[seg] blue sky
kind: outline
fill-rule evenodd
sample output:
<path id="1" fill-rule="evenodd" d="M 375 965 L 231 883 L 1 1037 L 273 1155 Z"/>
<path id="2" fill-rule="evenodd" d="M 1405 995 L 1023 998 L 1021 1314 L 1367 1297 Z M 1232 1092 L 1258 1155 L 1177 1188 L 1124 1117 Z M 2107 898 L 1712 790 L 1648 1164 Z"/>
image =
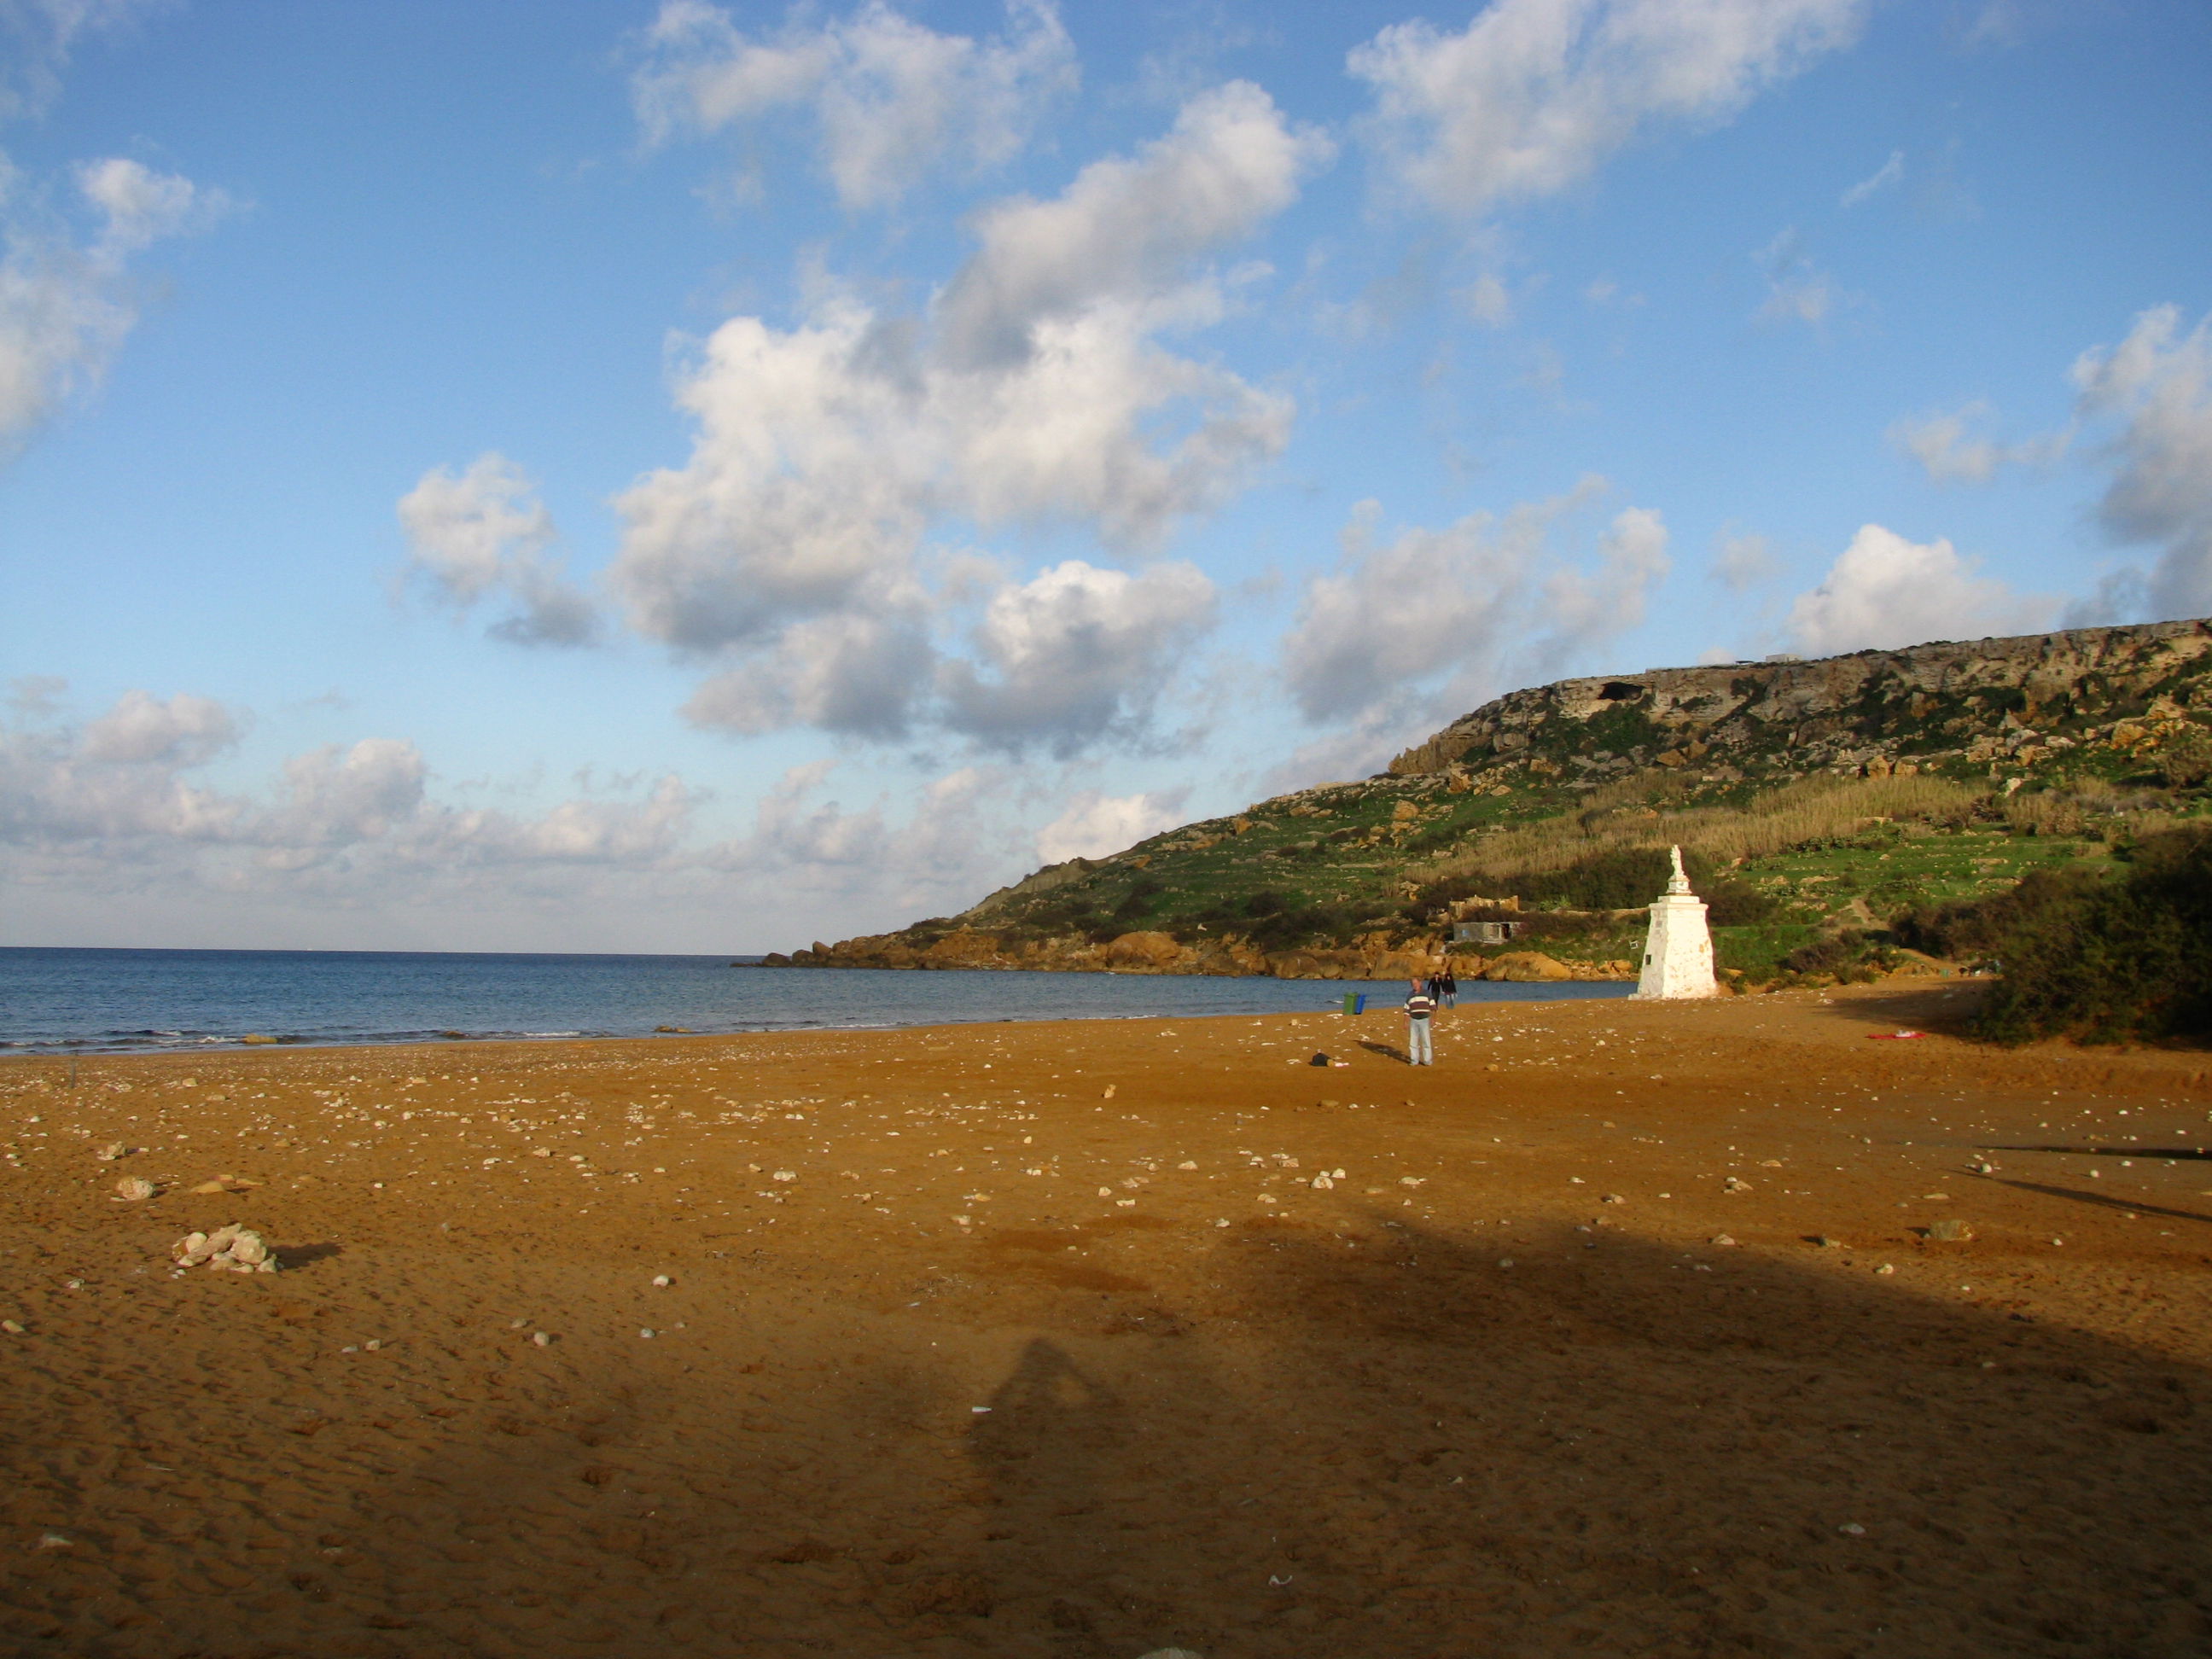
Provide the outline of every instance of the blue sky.
<path id="1" fill-rule="evenodd" d="M 0 657 L 14 690 L 0 736 L 0 943 L 755 951 L 953 910 L 1030 869 L 1309 782 L 1360 775 L 1491 695 L 1564 674 L 2212 613 L 2212 13 L 2183 0 L 1502 0 L 1486 7 L 1164 5 L 260 4 L 0 2 Z"/>

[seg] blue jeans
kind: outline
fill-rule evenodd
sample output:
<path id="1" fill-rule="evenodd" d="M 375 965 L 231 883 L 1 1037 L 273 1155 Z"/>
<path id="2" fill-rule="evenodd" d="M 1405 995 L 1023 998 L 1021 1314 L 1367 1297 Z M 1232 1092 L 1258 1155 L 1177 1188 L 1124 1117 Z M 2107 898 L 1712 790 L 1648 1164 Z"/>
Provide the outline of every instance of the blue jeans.
<path id="1" fill-rule="evenodd" d="M 1426 1065 L 1434 1063 L 1431 1031 L 1431 1020 L 1426 1018 L 1408 1018 L 1408 1048 L 1410 1064 Z"/>

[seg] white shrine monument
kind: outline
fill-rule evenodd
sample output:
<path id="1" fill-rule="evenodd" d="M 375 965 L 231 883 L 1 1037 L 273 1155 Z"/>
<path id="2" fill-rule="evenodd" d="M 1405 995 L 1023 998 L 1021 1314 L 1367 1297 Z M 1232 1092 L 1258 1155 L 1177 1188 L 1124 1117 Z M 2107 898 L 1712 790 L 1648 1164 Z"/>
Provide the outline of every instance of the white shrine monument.
<path id="1" fill-rule="evenodd" d="M 1691 890 L 1678 845 L 1671 849 L 1672 873 L 1665 892 L 1649 907 L 1650 918 L 1636 1000 L 1711 998 L 1717 994 L 1705 903 Z"/>

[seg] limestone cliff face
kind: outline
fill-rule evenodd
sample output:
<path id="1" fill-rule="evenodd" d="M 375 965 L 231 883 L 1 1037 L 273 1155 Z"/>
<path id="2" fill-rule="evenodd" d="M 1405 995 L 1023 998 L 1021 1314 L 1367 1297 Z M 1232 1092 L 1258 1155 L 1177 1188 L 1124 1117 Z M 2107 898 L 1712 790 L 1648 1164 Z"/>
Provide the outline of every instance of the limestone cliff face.
<path id="1" fill-rule="evenodd" d="M 1929 764 L 1946 757 L 2035 763 L 2054 743 L 2070 747 L 2100 714 L 2106 729 L 2169 716 L 2156 695 L 2212 653 L 2212 622 L 2183 621 L 1915 647 L 1810 660 L 1771 660 L 1573 679 L 1513 693 L 1480 708 L 1391 762 L 1390 775 L 1409 778 L 1511 763 L 1575 781 L 1656 765 L 1710 771 L 1733 764 L 1800 771 Z M 2200 708 L 2207 682 L 2196 679 Z"/>

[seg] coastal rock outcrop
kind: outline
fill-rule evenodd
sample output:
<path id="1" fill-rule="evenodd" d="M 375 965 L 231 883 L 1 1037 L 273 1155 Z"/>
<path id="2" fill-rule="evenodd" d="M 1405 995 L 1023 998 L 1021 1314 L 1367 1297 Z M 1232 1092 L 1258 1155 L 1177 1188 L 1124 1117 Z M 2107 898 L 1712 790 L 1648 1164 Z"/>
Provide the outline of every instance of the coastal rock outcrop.
<path id="1" fill-rule="evenodd" d="M 1788 657 L 1571 679 L 1510 693 L 1463 715 L 1365 780 L 1316 785 L 1154 836 L 1109 857 L 1064 860 L 996 890 L 960 915 L 766 958 L 769 966 L 1244 975 L 1333 980 L 1409 978 L 1444 966 L 1448 947 L 1522 939 L 1506 957 L 1540 958 L 1548 968 L 1452 955 L 1457 976 L 1634 979 L 1620 921 L 1643 922 L 1605 887 L 1583 899 L 1516 886 L 1589 856 L 1635 852 L 1644 824 L 1657 848 L 1678 841 L 1723 881 L 1739 928 L 1759 914 L 1823 935 L 1879 930 L 1918 890 L 1894 866 L 1860 896 L 1825 870 L 1784 877 L 1768 867 L 1778 803 L 1805 806 L 1797 846 L 1835 848 L 1889 830 L 2124 840 L 2115 815 L 2171 813 L 2212 794 L 2212 622 L 2191 620 L 1917 646 L 1810 660 Z M 1996 881 L 2006 859 L 1977 860 L 1971 891 Z M 1712 827 L 1734 814 L 1747 826 L 1735 846 Z M 1547 914 L 1532 935 L 1522 925 L 1522 898 Z M 1814 797 L 1848 791 L 1847 800 L 1814 811 Z M 1475 932 L 1469 917 L 1478 906 L 1497 927 Z M 1452 940 L 1424 935 L 1469 921 Z"/>

